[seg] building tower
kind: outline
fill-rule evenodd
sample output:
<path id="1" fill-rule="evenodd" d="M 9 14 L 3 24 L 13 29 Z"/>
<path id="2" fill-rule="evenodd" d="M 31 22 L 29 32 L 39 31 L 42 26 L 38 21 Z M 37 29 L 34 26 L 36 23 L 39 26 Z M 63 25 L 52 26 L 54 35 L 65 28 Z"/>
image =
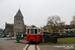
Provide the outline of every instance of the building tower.
<path id="1" fill-rule="evenodd" d="M 14 17 L 14 29 L 13 27 L 14 31 L 14 36 L 16 36 L 16 33 L 19 32 L 24 32 L 24 28 L 25 30 L 24 25 L 23 16 L 20 10 L 20 8 L 17 13 Z"/>

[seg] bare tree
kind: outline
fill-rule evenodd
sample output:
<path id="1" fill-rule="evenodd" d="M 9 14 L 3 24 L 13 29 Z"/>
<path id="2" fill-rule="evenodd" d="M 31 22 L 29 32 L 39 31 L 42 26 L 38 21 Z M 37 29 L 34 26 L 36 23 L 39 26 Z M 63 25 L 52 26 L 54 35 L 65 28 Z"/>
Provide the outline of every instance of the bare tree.
<path id="1" fill-rule="evenodd" d="M 60 31 L 62 31 L 63 32 L 65 28 L 65 22 L 61 22 L 60 21 L 59 26 Z"/>
<path id="2" fill-rule="evenodd" d="M 75 16 L 73 16 L 73 20 L 70 22 L 70 26 L 71 28 L 75 28 Z"/>
<path id="3" fill-rule="evenodd" d="M 43 29 L 44 33 L 46 31 L 47 33 L 47 26 L 44 26 Z"/>
<path id="4" fill-rule="evenodd" d="M 48 21 L 46 26 L 48 30 L 48 32 L 55 32 L 53 33 L 58 32 L 59 32 L 61 28 L 62 31 L 65 27 L 64 28 L 65 24 L 63 21 L 62 23 L 60 17 L 56 15 L 57 16 L 52 16 L 48 17 Z M 62 27 L 63 27 L 63 28 L 62 29 Z"/>

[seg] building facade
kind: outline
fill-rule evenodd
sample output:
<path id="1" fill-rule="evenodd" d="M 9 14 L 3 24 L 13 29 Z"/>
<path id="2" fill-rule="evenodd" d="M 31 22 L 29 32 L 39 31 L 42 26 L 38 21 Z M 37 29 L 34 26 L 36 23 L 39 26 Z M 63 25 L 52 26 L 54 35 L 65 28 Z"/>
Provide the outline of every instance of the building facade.
<path id="1" fill-rule="evenodd" d="M 20 10 L 20 8 L 17 13 L 14 17 L 14 24 L 10 24 L 6 23 L 5 26 L 5 34 L 11 34 L 12 36 L 16 36 L 16 33 L 19 32 L 25 32 L 25 28 L 26 28 L 24 24 L 23 16 Z"/>
<path id="2" fill-rule="evenodd" d="M 0 28 L 0 34 L 4 34 L 4 30 Z"/>

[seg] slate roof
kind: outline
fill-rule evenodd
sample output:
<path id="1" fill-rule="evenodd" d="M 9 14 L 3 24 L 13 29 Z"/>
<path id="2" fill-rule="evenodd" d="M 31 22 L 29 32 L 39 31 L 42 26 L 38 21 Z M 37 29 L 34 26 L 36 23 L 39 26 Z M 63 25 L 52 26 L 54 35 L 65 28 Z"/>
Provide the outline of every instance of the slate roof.
<path id="1" fill-rule="evenodd" d="M 16 17 L 23 17 L 21 11 L 20 10 L 20 8 L 15 16 Z"/>
<path id="2" fill-rule="evenodd" d="M 5 27 L 8 28 L 14 29 L 13 28 L 13 24 L 9 24 L 7 22 Z"/>

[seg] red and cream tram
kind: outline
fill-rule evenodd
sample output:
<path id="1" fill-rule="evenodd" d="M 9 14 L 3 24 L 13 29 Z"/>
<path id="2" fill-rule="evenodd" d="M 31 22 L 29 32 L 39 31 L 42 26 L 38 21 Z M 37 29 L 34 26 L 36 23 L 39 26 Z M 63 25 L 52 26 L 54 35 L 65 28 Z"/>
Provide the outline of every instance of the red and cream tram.
<path id="1" fill-rule="evenodd" d="M 43 36 L 41 33 L 41 29 L 37 27 L 31 26 L 33 27 L 30 27 L 26 28 L 26 41 L 33 42 L 40 42 L 42 40 L 42 36 Z"/>

